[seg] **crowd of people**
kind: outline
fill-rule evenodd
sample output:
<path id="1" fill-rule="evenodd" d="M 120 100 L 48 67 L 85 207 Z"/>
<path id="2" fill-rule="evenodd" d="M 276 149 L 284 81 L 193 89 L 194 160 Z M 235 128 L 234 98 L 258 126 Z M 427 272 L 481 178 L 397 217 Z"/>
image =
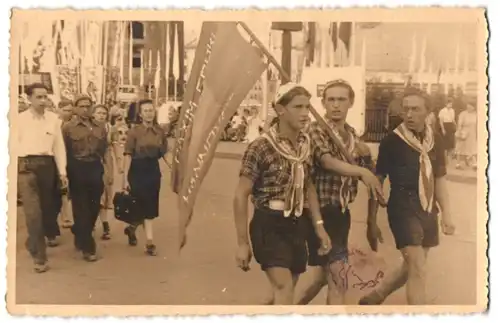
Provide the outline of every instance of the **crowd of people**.
<path id="1" fill-rule="evenodd" d="M 393 237 L 403 260 L 399 267 L 358 302 L 363 305 L 381 304 L 392 293 L 406 284 L 408 304 L 426 304 L 425 281 L 425 260 L 430 249 L 439 246 L 439 229 L 445 234 L 453 234 L 454 230 L 445 178 L 452 120 L 445 109 L 440 115 L 440 127 L 428 122 L 431 111 L 427 93 L 410 87 L 401 95 L 401 118 L 381 142 L 376 163 L 367 144 L 360 139 L 346 121 L 348 112 L 357 95 L 347 81 L 333 80 L 325 86 L 322 95 L 325 125 L 309 119 L 310 93 L 299 84 L 287 83 L 279 88 L 272 104 L 277 115 L 266 131 L 259 129 L 255 139 L 251 140 L 242 159 L 239 180 L 234 199 L 234 216 L 237 235 L 237 265 L 246 272 L 254 255 L 270 283 L 269 304 L 308 304 L 325 285 L 328 289 L 327 304 L 344 304 L 348 285 L 345 275 L 350 252 L 348 246 L 351 223 L 350 204 L 356 199 L 359 180 L 369 188 L 366 238 L 375 253 L 382 238 L 377 222 L 378 207 L 386 207 Z M 82 251 L 83 259 L 90 262 L 97 261 L 94 231 L 101 231 L 101 240 L 111 239 L 108 217 L 114 204 L 113 197 L 116 192 L 133 195 L 141 211 L 140 219 L 123 228 L 129 246 L 137 246 L 136 229 L 142 226 L 146 232 L 145 251 L 147 255 L 157 255 L 153 237 L 153 224 L 159 213 L 159 194 L 161 183 L 160 159 L 166 160 L 168 135 L 173 135 L 171 128 L 162 127 L 156 122 L 157 110 L 151 100 L 141 100 L 128 109 L 94 104 L 88 96 L 77 96 L 73 101 L 63 100 L 59 103 L 58 114 L 47 110 L 48 102 L 47 89 L 41 84 L 33 84 L 26 89 L 30 107 L 18 115 L 23 125 L 19 131 L 18 188 L 28 230 L 27 248 L 33 258 L 35 271 L 41 273 L 49 270 L 46 248 L 58 246 L 59 227 L 57 223 L 59 214 L 64 227 L 72 230 L 76 250 Z M 295 293 L 296 283 L 308 265 L 313 272 L 314 279 L 301 295 Z M 472 109 L 459 118 L 457 130 L 473 135 Z M 390 197 L 385 197 L 382 187 L 386 178 L 390 179 Z M 233 117 L 225 133 L 242 125 Z M 172 109 L 171 125 L 178 121 L 180 109 Z M 249 199 L 254 204 L 254 214 L 250 221 L 247 214 Z M 96 227 L 99 218 L 102 228 Z"/>
<path id="2" fill-rule="evenodd" d="M 89 96 L 79 95 L 72 101 L 63 99 L 59 102 L 57 109 L 52 109 L 46 86 L 36 83 L 29 86 L 26 91 L 28 100 L 19 115 L 21 126 L 18 135 L 18 201 L 23 207 L 28 233 L 26 246 L 34 261 L 34 271 L 41 273 L 49 270 L 46 247 L 58 247 L 60 232 L 58 222 L 59 215 L 63 228 L 71 229 L 74 236 L 74 247 L 82 253 L 84 260 L 93 262 L 97 260 L 96 245 L 93 234 L 99 218 L 102 226 L 101 240 L 111 239 L 109 216 L 114 206 L 115 192 L 124 192 L 133 196 L 141 213 L 136 223 L 130 223 L 124 230 L 129 245 L 137 246 L 136 229 L 142 224 L 146 233 L 145 251 L 149 255 L 156 256 L 156 247 L 153 241 L 153 221 L 158 215 L 158 204 L 161 179 L 159 160 L 166 157 L 167 141 L 164 128 L 156 122 L 157 111 L 151 100 L 142 100 L 129 107 L 118 105 L 111 107 L 94 103 Z"/>

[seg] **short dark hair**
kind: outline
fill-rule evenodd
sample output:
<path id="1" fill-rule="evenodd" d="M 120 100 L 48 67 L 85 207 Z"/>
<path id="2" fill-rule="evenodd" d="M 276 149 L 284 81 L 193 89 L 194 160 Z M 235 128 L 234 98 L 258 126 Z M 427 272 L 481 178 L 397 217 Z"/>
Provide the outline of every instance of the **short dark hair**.
<path id="1" fill-rule="evenodd" d="M 48 91 L 48 89 L 44 84 L 40 83 L 33 83 L 26 87 L 26 94 L 29 96 L 31 96 L 33 93 L 35 89 L 46 89 L 44 90 Z"/>
<path id="2" fill-rule="evenodd" d="M 109 110 L 107 106 L 103 104 L 98 104 L 94 106 L 92 110 L 92 113 L 95 113 L 96 110 L 100 108 L 104 109 L 106 111 L 107 117 L 106 115 L 106 120 L 109 120 Z"/>
<path id="3" fill-rule="evenodd" d="M 142 110 L 142 106 L 146 104 L 150 104 L 154 105 L 153 100 L 149 99 L 143 99 L 133 103 L 134 107 L 132 109 L 132 104 L 130 109 L 129 110 L 129 120 L 133 120 L 132 123 L 140 124 L 143 121 L 140 115 L 140 114 Z M 157 117 L 156 115 L 153 121 L 154 124 L 157 124 Z M 132 114 L 135 116 L 131 118 L 131 110 L 135 110 Z"/>
<path id="4" fill-rule="evenodd" d="M 427 93 L 420 89 L 415 87 L 407 87 L 403 93 L 402 98 L 403 101 L 406 97 L 414 96 L 418 96 L 424 100 L 424 104 L 427 110 L 430 111 L 432 110 L 432 106 L 430 97 Z"/>
<path id="5" fill-rule="evenodd" d="M 148 104 L 152 104 L 153 106 L 153 100 L 149 99 L 141 99 L 143 100 L 139 100 L 137 104 L 138 112 L 140 112 L 142 108 L 143 105 Z"/>
<path id="6" fill-rule="evenodd" d="M 90 102 L 91 105 L 93 102 L 91 98 L 89 96 L 85 95 L 79 95 L 77 96 L 76 97 L 74 101 L 74 106 L 76 107 L 80 101 L 86 100 Z"/>
<path id="7" fill-rule="evenodd" d="M 73 102 L 71 100 L 67 99 L 62 99 L 58 104 L 58 109 L 61 109 L 69 105 L 73 105 Z"/>
<path id="8" fill-rule="evenodd" d="M 341 79 L 338 79 L 331 81 L 326 84 L 322 94 L 322 100 L 326 99 L 326 93 L 328 89 L 335 87 L 342 87 L 348 90 L 349 94 L 348 95 L 351 102 L 354 102 L 355 97 L 355 93 L 352 87 L 347 81 Z"/>
<path id="9" fill-rule="evenodd" d="M 116 124 L 117 119 L 122 118 L 120 119 L 124 119 L 126 118 L 122 115 L 120 114 L 116 115 L 117 114 L 113 115 L 112 115 L 110 119 L 110 123 L 112 126 Z"/>

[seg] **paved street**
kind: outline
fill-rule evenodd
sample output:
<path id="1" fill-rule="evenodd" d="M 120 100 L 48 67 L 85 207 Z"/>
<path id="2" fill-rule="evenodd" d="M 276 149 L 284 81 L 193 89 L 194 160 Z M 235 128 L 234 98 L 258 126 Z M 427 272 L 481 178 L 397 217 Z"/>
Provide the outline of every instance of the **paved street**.
<path id="1" fill-rule="evenodd" d="M 169 189 L 170 176 L 166 165 L 164 169 L 160 217 L 155 223 L 154 234 L 159 253 L 157 257 L 147 257 L 143 251 L 144 235 L 142 230 L 138 230 L 139 242 L 138 247 L 129 247 L 123 234 L 124 224 L 112 220 L 112 241 L 98 241 L 99 262 L 87 263 L 81 260 L 81 255 L 74 251 L 70 231 L 64 229 L 60 246 L 49 250 L 50 263 L 52 270 L 42 275 L 33 273 L 31 260 L 24 248 L 26 232 L 22 210 L 18 208 L 17 271 L 17 304 L 72 304 L 129 305 L 165 304 L 174 305 L 258 305 L 267 294 L 267 282 L 255 261 L 250 272 L 244 273 L 235 267 L 234 252 L 236 243 L 232 212 L 232 197 L 237 181 L 239 162 L 234 159 L 216 158 L 198 197 L 194 218 L 189 229 L 188 244 L 179 256 L 176 252 L 177 230 L 177 214 L 174 194 Z M 429 260 L 428 290 L 433 304 L 468 305 L 476 304 L 476 184 L 449 182 L 453 213 L 456 219 L 457 233 L 454 237 L 442 237 L 441 245 L 430 253 Z M 379 213 L 381 227 L 386 241 L 377 255 L 369 252 L 364 236 L 364 220 L 366 216 L 366 194 L 362 186 L 359 197 L 352 207 L 353 221 L 350 242 L 352 248 L 357 248 L 370 255 L 356 267 L 362 277 L 370 280 L 379 269 L 388 274 L 401 261 L 392 239 L 384 212 Z M 387 304 L 405 304 L 404 289 L 387 299 Z M 350 300 L 354 304 L 361 293 L 358 289 L 351 289 Z M 314 300 L 314 304 L 324 304 L 325 296 L 324 291 Z M 299 281 L 299 288 L 307 282 L 307 274 Z M 100 235 L 101 229 L 99 224 L 95 235 Z"/>

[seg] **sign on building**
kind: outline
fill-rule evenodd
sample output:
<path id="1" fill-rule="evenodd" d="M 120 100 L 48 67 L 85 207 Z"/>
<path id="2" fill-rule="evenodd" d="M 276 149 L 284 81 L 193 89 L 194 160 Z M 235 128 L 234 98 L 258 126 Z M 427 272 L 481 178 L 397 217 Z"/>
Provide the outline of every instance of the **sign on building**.
<path id="1" fill-rule="evenodd" d="M 133 85 L 125 85 L 123 84 L 118 86 L 117 95 L 117 101 L 122 102 L 130 102 L 137 101 L 139 98 L 139 93 L 140 91 L 139 86 Z"/>

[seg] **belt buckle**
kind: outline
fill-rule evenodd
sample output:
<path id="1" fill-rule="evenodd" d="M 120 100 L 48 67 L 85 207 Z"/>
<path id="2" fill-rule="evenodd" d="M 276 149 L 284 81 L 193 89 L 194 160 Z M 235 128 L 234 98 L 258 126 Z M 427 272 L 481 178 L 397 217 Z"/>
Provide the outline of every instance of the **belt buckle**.
<path id="1" fill-rule="evenodd" d="M 283 211 L 285 208 L 285 202 L 280 200 L 273 200 L 269 201 L 269 208 L 276 211 Z"/>

